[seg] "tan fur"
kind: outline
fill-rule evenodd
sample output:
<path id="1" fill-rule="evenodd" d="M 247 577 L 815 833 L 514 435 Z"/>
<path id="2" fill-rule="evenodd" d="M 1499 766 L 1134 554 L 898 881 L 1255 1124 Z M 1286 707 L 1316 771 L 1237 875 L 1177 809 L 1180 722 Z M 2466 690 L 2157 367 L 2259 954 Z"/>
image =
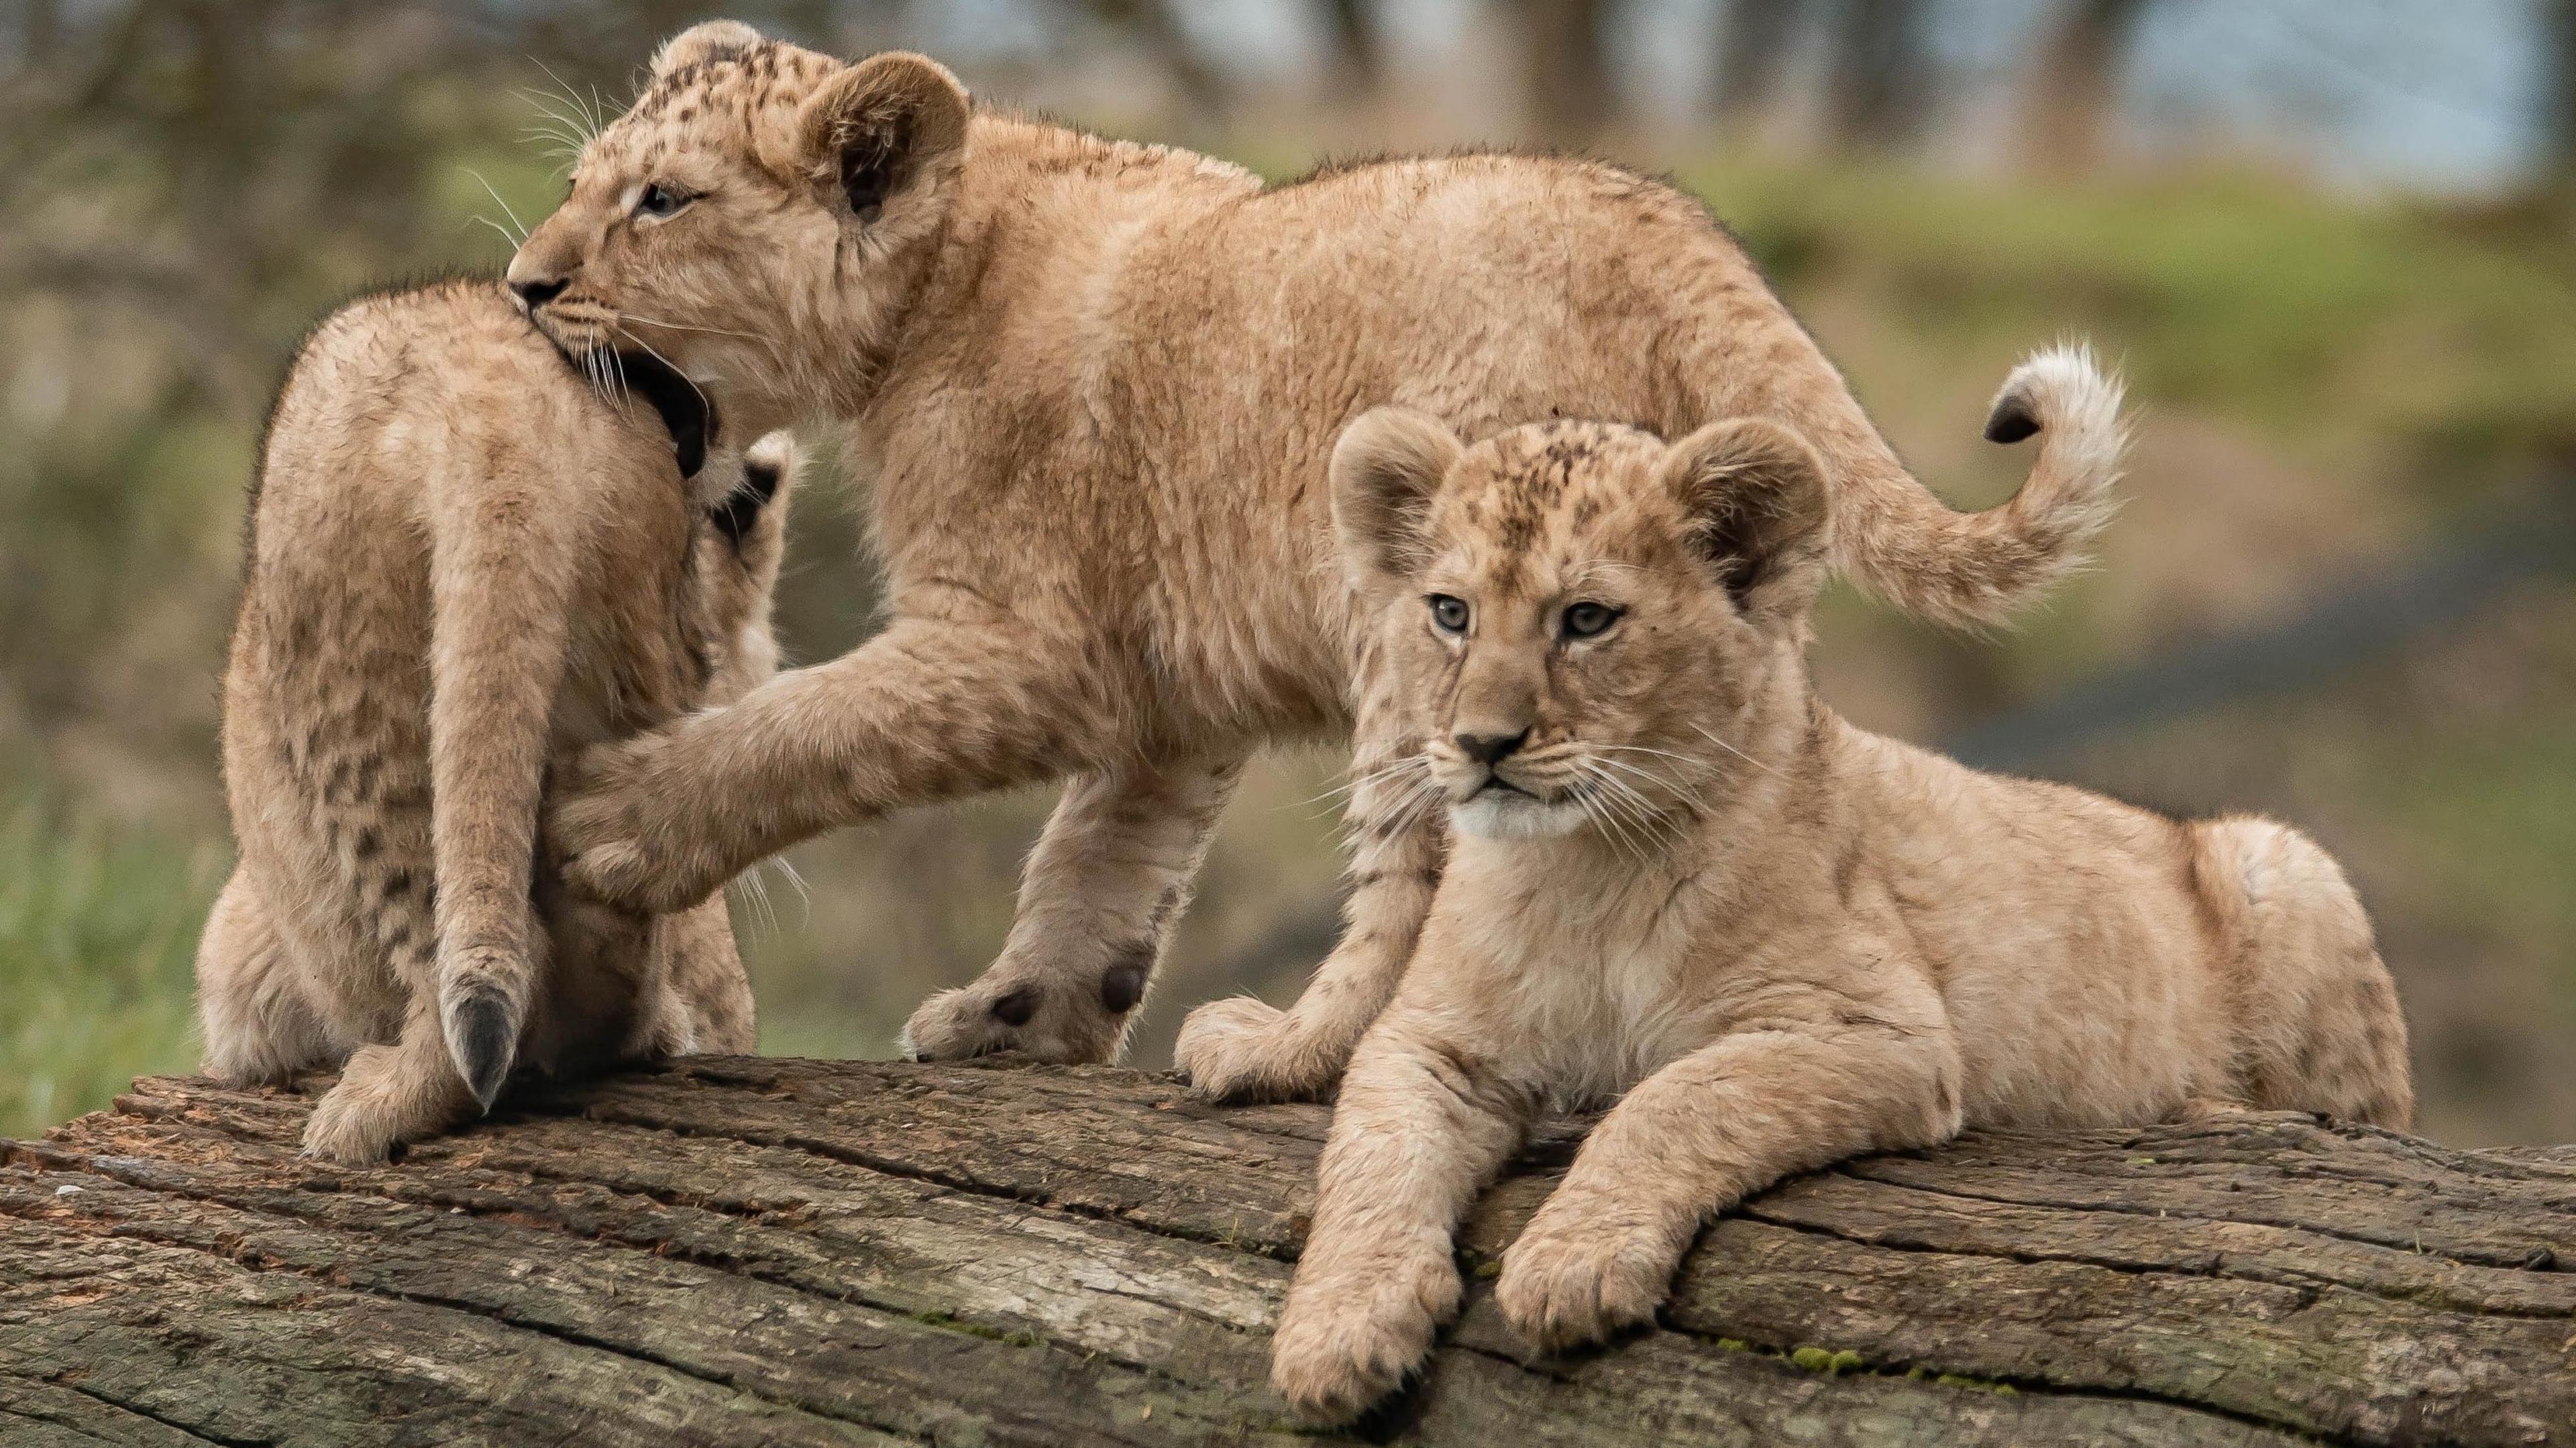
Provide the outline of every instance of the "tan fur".
<path id="1" fill-rule="evenodd" d="M 202 938 L 197 969 L 208 1073 L 231 1082 L 276 1080 L 302 1068 L 342 1068 L 305 1135 L 308 1152 L 355 1163 L 450 1125 L 478 1104 L 450 1043 L 457 1001 L 486 1000 L 523 1063 L 557 1071 L 649 1053 L 752 1049 L 752 1002 L 721 899 L 657 921 L 569 898 L 537 860 L 542 780 L 577 750 L 743 694 L 775 668 L 768 618 L 792 459 L 783 436 L 758 451 L 780 490 L 737 544 L 721 535 L 708 510 L 747 476 L 741 453 L 718 445 L 694 481 L 681 479 L 672 436 L 652 407 L 613 387 L 603 398 L 527 324 L 496 285 L 461 281 L 358 302 L 316 328 L 281 391 L 265 446 L 245 587 L 223 691 L 225 775 L 241 857 Z M 512 1052 L 488 1063 L 496 1086 Z"/>
<path id="2" fill-rule="evenodd" d="M 733 709 L 593 754 L 557 816 L 578 887 L 637 907 L 680 909 L 764 853 L 895 808 L 1017 784 L 1074 777 L 1033 863 L 1009 949 L 979 981 L 925 1003 L 906 1034 L 921 1055 L 945 1057 L 1016 1047 L 1059 1061 L 1114 1055 L 1128 1025 L 1126 970 L 1155 960 L 1238 763 L 1265 742 L 1339 734 L 1352 720 L 1353 604 L 1333 558 L 1323 461 L 1342 425 L 1372 404 L 1403 401 L 1473 434 L 1549 414 L 1620 417 L 1676 435 L 1719 417 L 1753 413 L 1793 422 L 1827 454 L 1839 521 L 1831 555 L 1869 585 L 1936 618 L 1990 618 L 2055 581 L 2102 519 L 2098 474 L 2039 469 L 2014 503 L 1985 515 L 1953 515 L 1907 474 L 1821 353 L 1697 202 L 1674 189 L 1589 160 L 1491 155 L 1354 165 L 1280 187 L 1210 158 L 971 109 L 948 72 L 917 56 L 886 54 L 852 65 L 782 44 L 751 45 L 730 23 L 675 38 L 635 107 L 586 146 L 569 199 L 528 238 L 510 274 L 546 298 L 532 315 L 570 347 L 643 339 L 756 428 L 818 414 L 849 425 L 874 471 L 875 539 L 887 568 L 889 623 L 849 657 L 782 676 Z M 1400 974 L 1440 861 L 1437 822 L 1390 828 L 1384 791 L 1363 785 L 1351 802 L 1356 849 L 1350 930 L 1294 1012 L 1229 1001 L 1192 1019 L 1180 1053 L 1202 1090 L 1222 1095 L 1305 1093 L 1327 1085 Z M 652 215 L 653 185 L 688 204 Z"/>
<path id="3" fill-rule="evenodd" d="M 1409 973 L 1351 1062 L 1323 1156 L 1314 1222 L 1274 1343 L 1274 1382 L 1299 1411 L 1324 1420 L 1354 1416 L 1417 1364 L 1460 1297 L 1450 1234 L 1542 1107 L 1614 1104 L 1505 1259 L 1495 1295 L 1505 1320 L 1544 1351 L 1591 1340 L 1652 1316 L 1703 1220 L 1783 1177 L 1863 1151 L 1924 1146 L 1971 1126 L 2110 1125 L 2231 1109 L 2296 1109 L 2403 1127 L 2412 1109 L 2404 1024 L 2361 908 L 2329 857 L 2287 827 L 2248 818 L 2181 824 L 2071 788 L 1987 775 L 1842 723 L 1809 690 L 1805 661 L 1827 486 L 1818 454 L 1774 422 L 1723 422 L 1672 445 L 1614 424 L 1524 426 L 1462 451 L 1432 418 L 1375 412 L 1356 423 L 1335 464 L 1351 560 L 1383 604 L 1372 687 L 1388 693 L 1415 799 L 1453 820 L 1452 855 Z M 2088 368 L 2042 366 L 2031 400 L 2054 448 L 2116 466 L 2116 393 Z"/>

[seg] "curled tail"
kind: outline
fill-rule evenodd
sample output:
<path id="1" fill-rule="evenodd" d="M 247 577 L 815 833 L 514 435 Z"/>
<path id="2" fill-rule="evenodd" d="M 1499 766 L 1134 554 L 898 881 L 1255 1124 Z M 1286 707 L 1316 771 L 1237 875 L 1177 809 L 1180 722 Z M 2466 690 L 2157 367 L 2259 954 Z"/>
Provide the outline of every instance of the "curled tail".
<path id="1" fill-rule="evenodd" d="M 2122 384 L 2098 366 L 2088 346 L 2078 344 L 2040 350 L 2014 369 L 1995 398 L 1983 435 L 2005 445 L 2038 435 L 2040 452 L 2022 488 L 2007 503 L 1979 513 L 1956 513 L 1920 484 L 1866 422 L 1835 451 L 1834 554 L 1837 564 L 1863 586 L 1911 612 L 1951 625 L 1994 623 L 2046 593 L 2085 562 L 2087 547 L 2117 509 L 2112 494 L 2128 437 L 2120 415 Z"/>

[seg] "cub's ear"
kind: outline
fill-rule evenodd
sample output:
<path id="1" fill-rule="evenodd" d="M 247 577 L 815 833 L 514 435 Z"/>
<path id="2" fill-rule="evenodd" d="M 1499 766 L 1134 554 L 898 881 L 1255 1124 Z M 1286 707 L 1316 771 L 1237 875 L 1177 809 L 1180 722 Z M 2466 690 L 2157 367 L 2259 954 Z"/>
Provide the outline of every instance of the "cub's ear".
<path id="1" fill-rule="evenodd" d="M 718 19 L 700 23 L 669 39 L 655 52 L 650 73 L 656 78 L 688 66 L 734 57 L 758 48 L 766 42 L 751 26 L 738 21 Z"/>
<path id="2" fill-rule="evenodd" d="M 835 191 L 851 217 L 869 227 L 930 192 L 961 161 L 970 107 L 967 91 L 946 68 L 922 55 L 887 51 L 847 67 L 823 82 L 801 107 L 797 126 L 803 166 L 820 187 Z"/>
<path id="3" fill-rule="evenodd" d="M 1778 423 L 1745 417 L 1712 424 L 1673 444 L 1668 453 L 1662 476 L 1692 523 L 1687 545 L 1715 574 L 1740 611 L 1759 622 L 1794 614 L 1810 603 L 1822 580 L 1821 558 L 1828 515 L 1824 463 L 1806 439 Z"/>
<path id="4" fill-rule="evenodd" d="M 1361 415 L 1343 430 L 1329 463 L 1332 517 L 1347 576 L 1364 593 L 1386 580 L 1408 577 L 1420 561 L 1423 528 L 1430 500 L 1464 447 L 1440 421 L 1419 411 L 1384 405 Z"/>

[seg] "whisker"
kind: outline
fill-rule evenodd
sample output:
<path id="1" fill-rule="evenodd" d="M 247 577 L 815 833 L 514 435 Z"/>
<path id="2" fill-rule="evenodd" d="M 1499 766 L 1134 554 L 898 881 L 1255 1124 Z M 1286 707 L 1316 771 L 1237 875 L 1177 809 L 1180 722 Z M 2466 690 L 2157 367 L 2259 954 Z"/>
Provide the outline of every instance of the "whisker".
<path id="1" fill-rule="evenodd" d="M 503 237 L 506 243 L 514 250 L 523 244 L 523 239 L 513 235 L 498 222 L 484 215 L 478 214 L 470 218 L 471 221 L 488 226 Z"/>
<path id="2" fill-rule="evenodd" d="M 1711 743 L 1765 772 L 1785 780 L 1791 778 L 1784 771 L 1755 758 L 1738 747 L 1719 738 L 1703 727 L 1693 724 L 1693 728 Z"/>
<path id="3" fill-rule="evenodd" d="M 527 229 L 504 198 L 479 171 L 469 167 L 463 169 L 485 189 L 488 195 L 500 205 L 511 224 L 518 232 L 518 244 L 523 244 L 527 235 Z"/>
<path id="4" fill-rule="evenodd" d="M 689 385 L 703 406 L 712 406 L 701 388 L 665 356 L 649 344 L 626 329 L 621 322 L 615 329 L 644 350 Z"/>
<path id="5" fill-rule="evenodd" d="M 531 60 L 561 89 L 566 99 L 586 121 L 588 133 L 594 138 L 603 125 L 603 118 L 583 101 L 581 94 L 577 92 L 541 59 L 531 56 Z M 591 95 L 596 99 L 595 88 Z"/>
<path id="6" fill-rule="evenodd" d="M 670 322 L 629 311 L 620 311 L 621 320 L 633 320 L 652 326 L 675 330 L 698 332 L 741 338 L 766 344 L 770 339 L 751 333 L 726 329 Z"/>

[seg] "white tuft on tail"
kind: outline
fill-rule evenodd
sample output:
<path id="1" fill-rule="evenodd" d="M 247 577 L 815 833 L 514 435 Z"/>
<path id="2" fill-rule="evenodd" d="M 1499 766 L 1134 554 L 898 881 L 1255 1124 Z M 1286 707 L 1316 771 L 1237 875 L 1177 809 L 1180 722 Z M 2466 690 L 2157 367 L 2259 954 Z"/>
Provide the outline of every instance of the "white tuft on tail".
<path id="1" fill-rule="evenodd" d="M 2089 546 L 2117 513 L 2115 492 L 2129 435 L 2121 414 L 2123 387 L 2118 377 L 2100 368 L 2089 345 L 2071 342 L 2040 350 L 2013 369 L 1997 392 L 1985 434 L 1998 443 L 2038 435 L 2041 452 L 2024 484 L 2008 506 L 2015 532 L 2030 540 L 2045 559 L 2017 581 L 2015 592 L 2030 598 L 2044 592 L 2087 563 Z"/>

